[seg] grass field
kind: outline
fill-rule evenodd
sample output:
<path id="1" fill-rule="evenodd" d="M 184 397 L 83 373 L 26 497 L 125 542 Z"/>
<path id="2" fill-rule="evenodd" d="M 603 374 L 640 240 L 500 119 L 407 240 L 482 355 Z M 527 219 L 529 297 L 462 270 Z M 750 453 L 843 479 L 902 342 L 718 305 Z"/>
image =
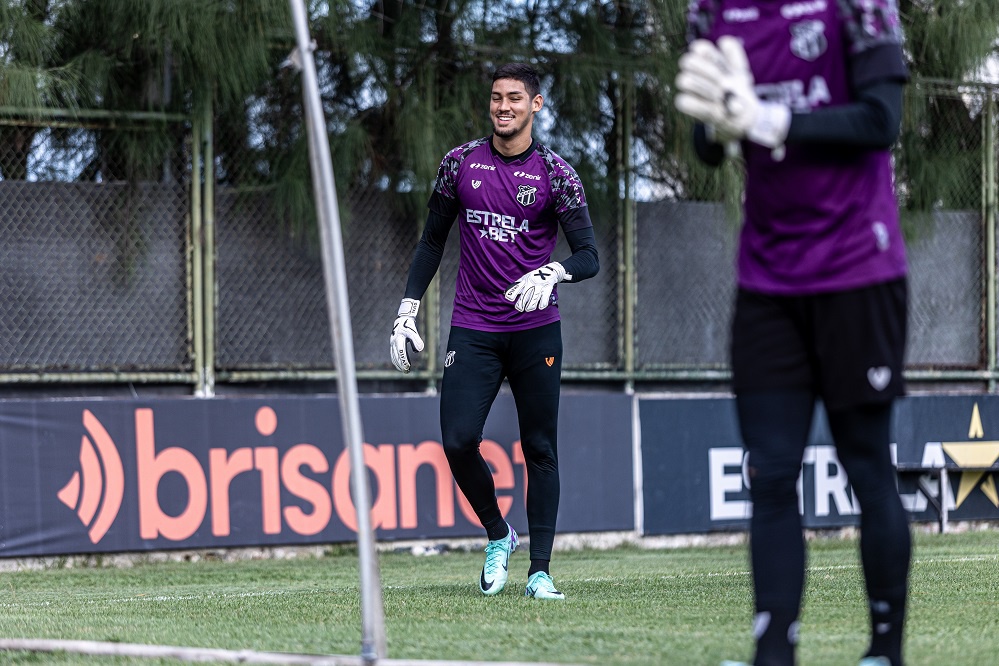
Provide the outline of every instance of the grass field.
<path id="1" fill-rule="evenodd" d="M 434 557 L 385 552 L 380 557 L 390 658 L 421 659 L 556 661 L 560 663 L 642 665 L 716 665 L 722 659 L 750 658 L 751 591 L 744 545 L 653 550 L 635 547 L 557 552 L 552 573 L 568 598 L 564 603 L 542 602 L 521 597 L 528 561 L 525 553 L 513 555 L 509 585 L 499 597 L 484 598 L 475 587 L 482 553 L 453 551 Z M 357 558 L 352 549 L 338 549 L 318 558 L 148 563 L 125 568 L 53 568 L 0 573 L 0 637 L 73 639 L 303 653 L 357 655 L 360 639 Z M 905 655 L 910 666 L 967 666 L 999 663 L 999 530 L 953 534 L 916 534 Z M 810 542 L 809 576 L 799 659 L 804 666 L 854 665 L 866 646 L 867 622 L 854 539 L 828 538 Z M 1 664 L 177 663 L 159 660 L 135 660 L 0 651 Z"/>

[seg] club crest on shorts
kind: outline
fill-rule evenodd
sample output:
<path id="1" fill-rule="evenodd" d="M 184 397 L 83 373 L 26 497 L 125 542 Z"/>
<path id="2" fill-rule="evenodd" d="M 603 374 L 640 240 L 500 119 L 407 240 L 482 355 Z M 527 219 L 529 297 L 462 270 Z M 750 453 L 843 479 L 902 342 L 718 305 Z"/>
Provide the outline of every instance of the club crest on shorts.
<path id="1" fill-rule="evenodd" d="M 890 368 L 886 366 L 872 367 L 867 370 L 867 377 L 870 384 L 875 390 L 880 391 L 884 390 L 888 385 L 891 379 L 892 373 Z"/>
<path id="2" fill-rule="evenodd" d="M 455 351 L 447 351 L 444 362 L 444 367 L 449 367 L 453 364 L 455 357 Z"/>
<path id="3" fill-rule="evenodd" d="M 551 357 L 545 357 L 545 362 L 548 367 L 552 367 L 556 358 L 553 356 Z"/>
<path id="4" fill-rule="evenodd" d="M 528 185 L 518 185 L 517 201 L 523 206 L 528 206 L 536 202 L 537 187 Z"/>

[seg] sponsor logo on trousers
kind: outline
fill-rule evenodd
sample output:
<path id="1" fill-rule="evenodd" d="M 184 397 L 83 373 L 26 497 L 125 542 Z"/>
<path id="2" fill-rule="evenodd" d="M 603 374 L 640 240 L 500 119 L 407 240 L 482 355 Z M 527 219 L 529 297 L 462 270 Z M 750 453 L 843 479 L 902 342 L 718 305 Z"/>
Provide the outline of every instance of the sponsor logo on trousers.
<path id="1" fill-rule="evenodd" d="M 230 490 L 235 479 L 247 476 L 260 487 L 260 533 L 274 535 L 290 532 L 308 536 L 322 532 L 336 516 L 348 529 L 357 530 L 357 513 L 351 497 L 349 452 L 343 449 L 332 460 L 316 445 L 302 442 L 282 449 L 267 442 L 235 448 L 209 448 L 205 465 L 187 448 L 156 443 L 154 409 L 135 409 L 135 478 L 126 479 L 120 449 L 97 418 L 88 410 L 83 411 L 84 434 L 80 451 L 80 467 L 56 496 L 75 512 L 95 545 L 115 523 L 127 489 L 137 497 L 139 536 L 143 539 L 186 540 L 207 523 L 213 537 L 227 537 L 231 532 Z M 457 508 L 469 523 L 479 524 L 474 512 L 454 483 L 440 442 L 428 440 L 418 443 L 363 445 L 365 463 L 373 480 L 372 527 L 387 529 L 412 529 L 418 527 L 417 474 L 427 467 L 432 473 L 437 527 L 454 526 Z M 508 514 L 514 503 L 515 465 L 525 465 L 519 440 L 513 443 L 511 456 L 499 443 L 484 438 L 479 450 L 491 468 L 503 516 Z M 167 475 L 178 475 L 187 491 L 181 511 L 168 512 L 160 505 L 160 484 Z M 272 407 L 261 406 L 255 414 L 255 428 L 263 440 L 278 436 L 278 418 Z M 293 495 L 294 503 L 281 500 Z"/>

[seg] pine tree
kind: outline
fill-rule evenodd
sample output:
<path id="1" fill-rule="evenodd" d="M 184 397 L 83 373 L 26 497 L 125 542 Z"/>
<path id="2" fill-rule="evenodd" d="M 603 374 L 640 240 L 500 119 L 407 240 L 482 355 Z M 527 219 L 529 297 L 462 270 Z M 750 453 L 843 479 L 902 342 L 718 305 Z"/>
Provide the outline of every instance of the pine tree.
<path id="1" fill-rule="evenodd" d="M 901 0 L 900 9 L 913 83 L 907 94 L 905 119 L 896 163 L 902 204 L 910 210 L 923 211 L 935 208 L 960 209 L 977 209 L 981 204 L 980 185 L 983 154 L 981 113 L 986 92 L 973 86 L 959 87 L 960 82 L 971 82 L 988 57 L 995 54 L 999 36 L 999 20 L 994 0 L 968 0 L 961 2 L 946 0 Z"/>
<path id="2" fill-rule="evenodd" d="M 614 205 L 630 173 L 668 197 L 716 200 L 733 192 L 731 171 L 706 170 L 692 154 L 689 121 L 673 110 L 672 91 L 677 59 L 685 47 L 686 2 L 665 0 L 435 0 L 332 1 L 310 4 L 311 26 L 338 187 L 372 188 L 396 203 L 407 216 L 422 211 L 444 150 L 489 131 L 488 96 L 491 71 L 504 61 L 532 61 L 544 75 L 546 108 L 536 125 L 538 135 L 577 167 L 595 206 Z M 0 106 L 24 109 L 50 108 L 172 112 L 199 118 L 208 109 L 213 113 L 216 144 L 216 176 L 225 186 L 275 186 L 276 200 L 290 219 L 305 220 L 311 208 L 299 75 L 282 64 L 295 46 L 287 0 L 223 3 L 200 0 L 27 0 L 0 3 Z M 975 96 L 946 94 L 926 81 L 967 79 L 996 48 L 999 19 L 992 0 L 899 0 L 914 83 L 908 96 L 904 140 L 897 156 L 903 200 L 909 207 L 968 207 L 976 196 L 982 146 Z M 176 126 L 91 131 L 97 147 L 79 179 L 151 179 L 184 174 Z M 0 127 L 0 178 L 25 178 L 36 128 Z M 82 142 L 80 133 L 53 132 L 57 141 Z"/>

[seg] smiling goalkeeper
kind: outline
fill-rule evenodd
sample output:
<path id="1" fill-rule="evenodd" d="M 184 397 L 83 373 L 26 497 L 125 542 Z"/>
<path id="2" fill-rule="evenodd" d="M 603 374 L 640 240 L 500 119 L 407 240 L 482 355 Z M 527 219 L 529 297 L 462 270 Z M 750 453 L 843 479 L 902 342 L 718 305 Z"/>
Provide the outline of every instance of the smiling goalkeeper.
<path id="1" fill-rule="evenodd" d="M 441 388 L 440 415 L 443 447 L 453 476 L 487 533 L 486 560 L 479 577 L 479 590 L 489 597 L 502 591 L 507 581 L 509 556 L 518 546 L 518 536 L 500 512 L 491 471 L 479 451 L 485 421 L 504 379 L 508 380 L 516 405 L 527 474 L 526 508 L 530 538 L 530 566 L 524 595 L 540 599 L 564 600 L 549 573 L 560 491 L 556 443 L 562 357 L 562 341 L 556 284 L 590 278 L 599 271 L 598 255 L 583 188 L 572 166 L 532 137 L 534 115 L 543 107 L 539 76 L 528 64 L 506 64 L 494 73 L 489 111 L 493 126 L 492 136 L 474 140 L 451 150 L 443 159 L 429 204 L 428 220 L 412 261 L 405 291 L 391 335 L 390 352 L 394 366 L 402 372 L 410 372 L 409 350 L 422 351 L 424 344 L 415 325 L 421 298 L 438 270 L 449 231 L 457 218 L 460 252 L 454 305 Z M 551 261 L 560 227 L 573 254 L 563 261 Z"/>

